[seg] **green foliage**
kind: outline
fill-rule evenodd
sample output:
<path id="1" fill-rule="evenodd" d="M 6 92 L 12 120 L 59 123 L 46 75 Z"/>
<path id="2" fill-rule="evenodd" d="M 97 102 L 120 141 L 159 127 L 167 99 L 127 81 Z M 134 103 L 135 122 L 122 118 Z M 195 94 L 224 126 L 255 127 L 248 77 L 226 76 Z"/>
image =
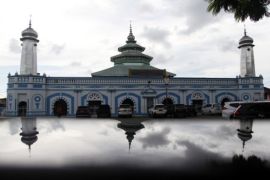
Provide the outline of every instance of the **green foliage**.
<path id="1" fill-rule="evenodd" d="M 213 14 L 213 15 L 217 15 L 222 9 L 226 12 L 232 13 L 234 14 L 234 18 L 238 21 L 245 21 L 248 17 L 253 21 L 258 21 L 264 17 L 265 16 L 269 18 L 270 14 L 268 10 L 268 5 L 270 4 L 270 0 L 206 0 L 209 4 L 207 10 Z"/>

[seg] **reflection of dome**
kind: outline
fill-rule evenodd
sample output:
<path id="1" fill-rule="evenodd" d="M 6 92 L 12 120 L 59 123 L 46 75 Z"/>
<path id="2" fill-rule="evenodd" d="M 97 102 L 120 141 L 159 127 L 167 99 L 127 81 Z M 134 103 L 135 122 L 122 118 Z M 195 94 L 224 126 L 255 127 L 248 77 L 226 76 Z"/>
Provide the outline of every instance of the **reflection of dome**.
<path id="1" fill-rule="evenodd" d="M 239 132 L 237 134 L 240 140 L 241 139 L 243 143 L 243 149 L 244 151 L 245 142 L 251 139 L 252 137 L 252 133 L 253 133 L 252 129 L 253 125 L 253 120 L 249 119 L 244 119 L 246 120 L 240 120 L 240 128 L 236 130 Z"/>
<path id="2" fill-rule="evenodd" d="M 121 129 L 122 129 L 126 132 L 125 134 L 127 135 L 127 139 L 129 143 L 129 149 L 131 148 L 131 144 L 133 139 L 134 139 L 134 135 L 135 135 L 137 131 L 144 128 L 144 125 L 140 123 L 142 122 L 136 122 L 138 121 L 134 122 L 127 121 L 125 122 L 123 121 L 116 126 Z"/>
<path id="3" fill-rule="evenodd" d="M 247 141 L 251 139 L 252 137 L 251 133 L 253 132 L 245 132 L 238 129 L 238 137 L 243 141 Z"/>
<path id="4" fill-rule="evenodd" d="M 35 135 L 39 133 L 37 132 L 36 134 L 31 136 L 32 135 L 24 135 L 23 136 L 21 132 L 20 135 L 22 135 L 22 137 L 21 140 L 23 143 L 29 146 L 30 146 L 37 141 L 38 137 Z"/>

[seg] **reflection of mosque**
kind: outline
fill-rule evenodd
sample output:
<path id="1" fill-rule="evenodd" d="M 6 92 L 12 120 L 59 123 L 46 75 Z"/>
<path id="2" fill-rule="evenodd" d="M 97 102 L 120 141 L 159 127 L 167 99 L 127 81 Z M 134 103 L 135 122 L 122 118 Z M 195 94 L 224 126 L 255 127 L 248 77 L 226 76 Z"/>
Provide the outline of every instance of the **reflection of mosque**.
<path id="1" fill-rule="evenodd" d="M 142 121 L 136 121 L 122 120 L 121 123 L 118 123 L 117 127 L 124 130 L 126 132 L 125 134 L 127 135 L 127 139 L 129 143 L 129 149 L 130 151 L 132 140 L 133 140 L 135 135 L 138 130 L 139 132 L 139 130 L 144 128 L 144 125 L 140 122 Z"/>
<path id="2" fill-rule="evenodd" d="M 38 138 L 37 135 L 39 132 L 37 131 L 36 124 L 36 118 L 21 118 L 22 129 L 21 127 L 22 132 L 19 134 L 23 137 L 21 137 L 21 141 L 29 147 L 29 153 L 31 149 L 31 145 L 35 143 L 36 142 Z"/>
<path id="3" fill-rule="evenodd" d="M 253 123 L 253 119 L 241 119 L 240 122 L 240 128 L 236 130 L 239 132 L 237 133 L 238 137 L 242 140 L 242 146 L 244 152 L 244 149 L 246 141 L 250 140 L 252 137 L 252 133 L 253 133 L 252 129 Z"/>

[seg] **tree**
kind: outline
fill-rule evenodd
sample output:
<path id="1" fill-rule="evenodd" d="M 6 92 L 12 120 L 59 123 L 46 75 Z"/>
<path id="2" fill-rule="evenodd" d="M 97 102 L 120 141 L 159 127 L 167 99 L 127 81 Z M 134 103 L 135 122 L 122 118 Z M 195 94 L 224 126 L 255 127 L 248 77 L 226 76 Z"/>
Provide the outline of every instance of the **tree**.
<path id="1" fill-rule="evenodd" d="M 209 2 L 208 9 L 207 7 L 208 12 L 212 12 L 213 15 L 217 15 L 222 9 L 226 12 L 233 13 L 234 15 L 235 20 L 240 21 L 245 21 L 248 17 L 253 21 L 258 21 L 264 17 L 264 16 L 268 17 L 270 16 L 270 12 L 268 10 L 268 5 L 270 4 L 270 0 L 205 0 Z"/>

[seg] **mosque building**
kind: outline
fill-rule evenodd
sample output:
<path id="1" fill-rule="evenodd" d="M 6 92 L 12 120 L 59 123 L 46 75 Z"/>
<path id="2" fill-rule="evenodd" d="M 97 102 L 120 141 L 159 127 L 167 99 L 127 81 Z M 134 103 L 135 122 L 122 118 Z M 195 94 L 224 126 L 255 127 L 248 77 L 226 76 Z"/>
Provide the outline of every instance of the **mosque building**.
<path id="1" fill-rule="evenodd" d="M 214 103 L 223 104 L 227 101 L 239 101 L 262 100 L 264 97 L 264 92 L 263 77 L 255 75 L 255 66 L 253 48 L 254 46 L 252 37 L 247 36 L 246 31 L 239 42 L 239 49 L 241 50 L 240 65 L 240 75 L 233 78 L 202 78 L 177 77 L 174 73 L 151 66 L 152 57 L 143 53 L 145 48 L 139 45 L 136 40 L 131 28 L 125 44 L 118 48 L 119 54 L 111 57 L 111 61 L 115 64 L 112 67 L 93 73 L 91 77 L 53 77 L 38 73 L 37 60 L 37 44 L 39 43 L 38 34 L 33 28 L 30 21 L 28 29 L 23 30 L 21 39 L 22 45 L 20 73 L 9 74 L 8 79 L 6 116 L 53 116 L 61 112 L 62 115 L 71 116 L 75 116 L 76 112 L 78 106 L 85 106 L 89 104 L 105 104 L 110 106 L 112 115 L 116 117 L 120 104 L 127 103 L 133 106 L 135 115 L 146 115 L 148 108 L 154 104 L 158 104 L 166 102 L 172 104 L 201 105 Z"/>

